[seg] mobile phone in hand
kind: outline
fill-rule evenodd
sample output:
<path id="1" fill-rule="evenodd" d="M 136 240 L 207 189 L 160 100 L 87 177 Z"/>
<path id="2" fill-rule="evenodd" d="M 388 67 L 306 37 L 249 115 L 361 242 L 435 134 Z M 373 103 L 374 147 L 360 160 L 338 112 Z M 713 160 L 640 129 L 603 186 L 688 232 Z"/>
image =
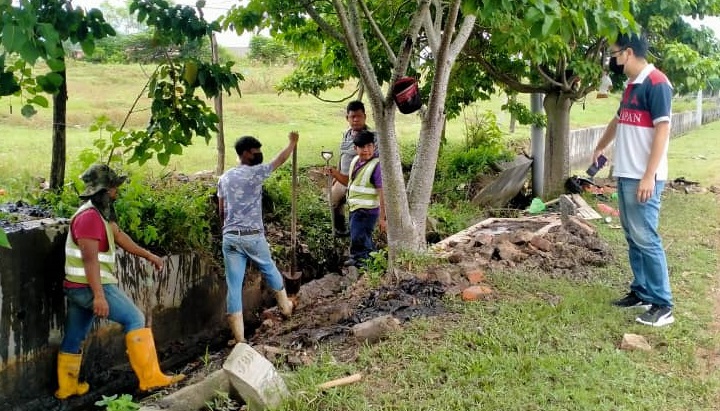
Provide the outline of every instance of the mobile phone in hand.
<path id="1" fill-rule="evenodd" d="M 607 158 L 603 155 L 601 154 L 597 159 L 597 164 L 593 164 L 588 168 L 586 172 L 588 176 L 592 177 L 596 175 L 599 170 L 603 168 L 607 161 Z"/>

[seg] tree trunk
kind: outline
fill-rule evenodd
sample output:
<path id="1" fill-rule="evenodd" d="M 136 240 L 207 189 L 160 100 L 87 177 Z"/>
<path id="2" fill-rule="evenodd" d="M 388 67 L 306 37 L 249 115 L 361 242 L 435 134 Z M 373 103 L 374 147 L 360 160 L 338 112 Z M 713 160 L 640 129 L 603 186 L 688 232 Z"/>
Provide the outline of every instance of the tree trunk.
<path id="1" fill-rule="evenodd" d="M 543 104 L 547 117 L 547 124 L 545 144 L 545 154 L 543 192 L 546 200 L 555 198 L 564 192 L 564 185 L 569 175 L 569 123 L 572 100 L 561 93 L 550 93 L 545 96 Z"/>
<path id="2" fill-rule="evenodd" d="M 64 184 L 65 169 L 66 161 L 66 117 L 68 93 L 66 78 L 66 71 L 64 68 L 59 74 L 62 76 L 63 80 L 58 93 L 53 96 L 53 118 L 52 157 L 50 175 L 50 189 L 54 191 L 61 191 Z"/>
<path id="3" fill-rule="evenodd" d="M 401 165 L 399 148 L 397 141 L 395 126 L 395 105 L 372 101 L 376 127 L 378 134 L 378 141 L 382 171 L 384 200 L 387 217 L 387 225 L 388 247 L 390 251 L 389 260 L 393 262 L 400 251 L 419 251 L 424 244 L 424 237 L 421 242 L 409 209 L 404 178 Z"/>
<path id="4" fill-rule="evenodd" d="M 214 99 L 214 104 L 216 113 L 219 119 L 216 145 L 218 157 L 217 156 L 216 175 L 219 176 L 224 173 L 225 159 L 225 151 L 224 124 L 223 102 L 222 93 L 219 93 Z M 212 58 L 213 63 L 217 64 L 219 60 L 217 40 L 214 33 L 210 35 Z"/>
<path id="5" fill-rule="evenodd" d="M 410 212 L 422 245 L 426 243 L 425 236 L 427 217 L 432 191 L 438 156 L 445 122 L 444 107 L 431 104 L 423 118 L 419 135 L 420 141 L 418 145 L 408 185 L 408 197 Z M 437 93 L 445 94 L 444 90 Z"/>

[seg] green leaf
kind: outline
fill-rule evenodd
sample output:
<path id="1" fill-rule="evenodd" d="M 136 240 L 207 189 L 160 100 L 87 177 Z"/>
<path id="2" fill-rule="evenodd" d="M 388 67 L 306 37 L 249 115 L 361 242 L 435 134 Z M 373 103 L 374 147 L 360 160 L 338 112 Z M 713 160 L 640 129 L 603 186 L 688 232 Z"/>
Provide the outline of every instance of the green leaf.
<path id="1" fill-rule="evenodd" d="M 19 52 L 24 45 L 27 40 L 26 33 L 23 29 L 14 23 L 4 25 L 2 32 L 2 44 L 6 51 L 11 53 L 15 52 Z"/>
<path id="2" fill-rule="evenodd" d="M 60 74 L 54 73 L 48 73 L 46 76 L 47 80 L 53 85 L 57 87 L 61 86 L 63 82 L 63 78 Z"/>
<path id="3" fill-rule="evenodd" d="M 37 112 L 33 105 L 29 104 L 27 104 L 22 107 L 21 112 L 21 113 L 24 117 L 29 118 L 36 114 Z"/>
<path id="4" fill-rule="evenodd" d="M 12 248 L 9 242 L 9 240 L 6 233 L 2 227 L 0 227 L 0 247 L 4 247 L 10 249 Z"/>
<path id="5" fill-rule="evenodd" d="M 95 49 L 95 41 L 90 38 L 86 39 L 81 42 L 81 47 L 83 51 L 87 56 L 92 55 Z"/>
<path id="6" fill-rule="evenodd" d="M 161 165 L 165 166 L 169 163 L 170 155 L 169 153 L 165 152 L 161 153 L 157 153 L 157 157 L 158 161 Z"/>
<path id="7" fill-rule="evenodd" d="M 27 101 L 28 104 L 34 104 L 44 108 L 48 108 L 49 107 L 49 103 L 47 99 L 43 96 L 39 95 L 35 95 L 35 96 Z"/>
<path id="8" fill-rule="evenodd" d="M 47 64 L 50 69 L 55 72 L 59 72 L 64 70 L 65 68 L 65 64 L 63 60 L 59 59 L 49 59 L 48 61 L 47 59 Z"/>

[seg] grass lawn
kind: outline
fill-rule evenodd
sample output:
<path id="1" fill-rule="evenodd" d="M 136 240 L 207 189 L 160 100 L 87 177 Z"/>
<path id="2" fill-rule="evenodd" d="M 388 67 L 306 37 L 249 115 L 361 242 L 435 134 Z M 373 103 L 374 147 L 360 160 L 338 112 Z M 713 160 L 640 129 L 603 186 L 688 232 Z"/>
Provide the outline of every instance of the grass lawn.
<path id="1" fill-rule="evenodd" d="M 542 272 L 509 271 L 488 273 L 489 283 L 497 290 L 497 300 L 473 303 L 450 302 L 451 314 L 440 317 L 416 320 L 385 342 L 363 348 L 357 361 L 343 364 L 326 355 L 322 360 L 287 377 L 296 394 L 284 410 L 590 410 L 717 410 L 720 390 L 720 374 L 717 369 L 720 341 L 717 336 L 718 236 L 720 232 L 720 214 L 717 195 L 669 193 L 664 198 L 661 222 L 676 303 L 674 325 L 656 329 L 635 323 L 636 312 L 611 308 L 609 301 L 624 294 L 631 276 L 627 262 L 625 241 L 620 231 L 600 224 L 600 234 L 609 241 L 615 252 L 613 261 L 606 267 L 596 268 L 587 280 L 551 279 Z M 672 141 L 670 173 L 702 181 L 703 185 L 720 184 L 720 153 L 716 141 L 718 125 L 711 125 Z M 360 383 L 319 393 L 313 386 L 355 371 L 365 374 Z M 649 352 L 619 350 L 618 346 L 624 332 L 644 335 L 654 349 Z M 691 159 L 701 153 L 707 160 Z"/>

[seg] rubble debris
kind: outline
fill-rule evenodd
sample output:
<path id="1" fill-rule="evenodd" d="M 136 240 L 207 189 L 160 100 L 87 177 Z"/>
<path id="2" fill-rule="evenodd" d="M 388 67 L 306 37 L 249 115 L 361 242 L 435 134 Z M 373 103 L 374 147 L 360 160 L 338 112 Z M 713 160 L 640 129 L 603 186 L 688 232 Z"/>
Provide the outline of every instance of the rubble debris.
<path id="1" fill-rule="evenodd" d="M 685 177 L 680 177 L 670 181 L 666 185 L 666 189 L 669 190 L 679 192 L 683 192 L 686 194 L 704 194 L 709 191 L 715 193 L 717 192 L 717 188 L 712 186 L 709 189 L 701 186 L 699 182 L 687 180 Z"/>
<path id="2" fill-rule="evenodd" d="M 586 278 L 592 266 L 604 266 L 611 257 L 610 247 L 599 237 L 593 224 L 576 216 L 568 217 L 564 225 L 560 214 L 543 214 L 545 215 L 503 219 L 499 218 L 487 219 L 434 245 L 431 251 L 440 257 L 450 255 L 463 256 L 463 260 L 455 264 L 462 265 L 464 261 L 480 261 L 479 269 L 503 269 L 510 267 L 538 268 L 552 277 L 564 276 L 574 278 Z"/>

